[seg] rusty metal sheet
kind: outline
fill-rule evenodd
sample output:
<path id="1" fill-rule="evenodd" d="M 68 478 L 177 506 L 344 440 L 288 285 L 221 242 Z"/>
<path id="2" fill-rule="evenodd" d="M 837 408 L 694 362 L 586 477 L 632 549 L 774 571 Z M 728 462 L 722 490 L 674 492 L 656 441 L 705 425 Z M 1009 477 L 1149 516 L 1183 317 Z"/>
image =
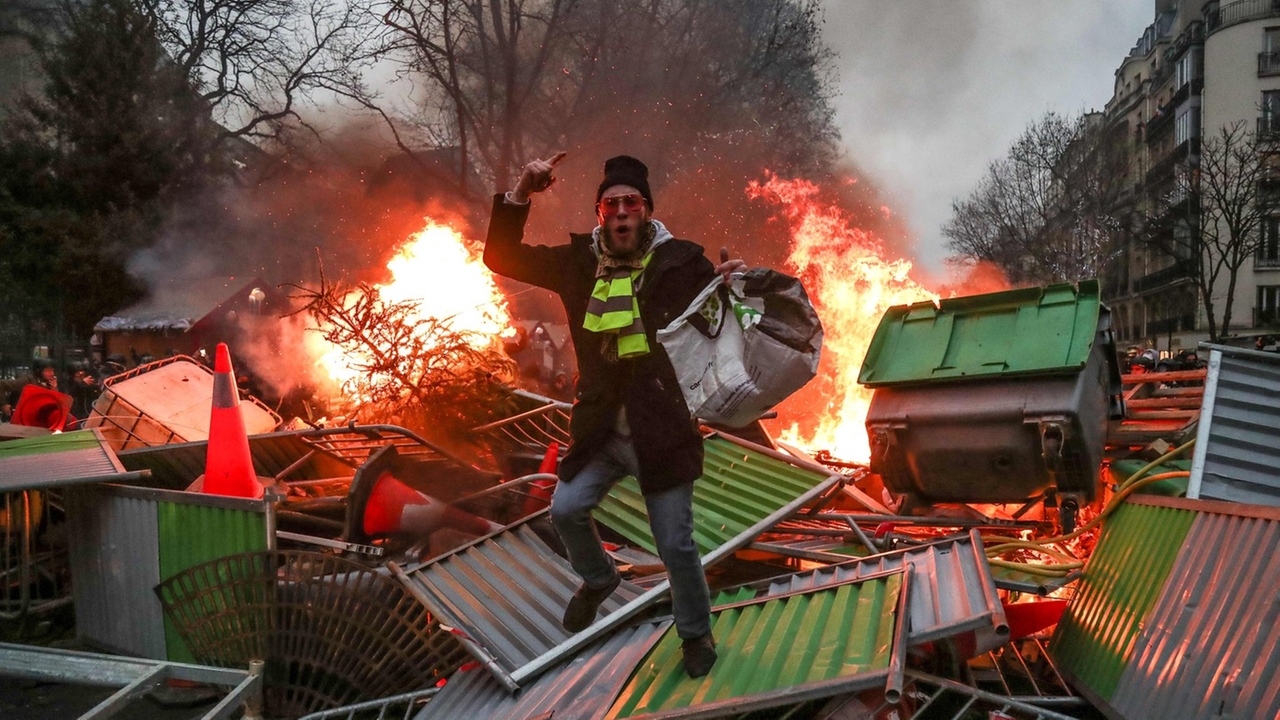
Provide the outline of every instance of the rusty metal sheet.
<path id="1" fill-rule="evenodd" d="M 1204 395 L 1187 496 L 1191 498 L 1220 499 L 1236 502 L 1280 506 L 1280 444 L 1276 444 L 1276 428 L 1280 426 L 1280 354 L 1209 345 L 1210 350 Z"/>
<path id="2" fill-rule="evenodd" d="M 1223 718 L 1280 718 L 1280 622 L 1280 510 L 1235 504 L 1176 501 L 1197 514 L 1159 599 L 1135 640 L 1131 660 L 1122 675 L 1110 703 L 1119 716 L 1132 720 L 1153 720 L 1176 717 L 1185 720 L 1207 720 Z"/>
<path id="3" fill-rule="evenodd" d="M 627 680 L 653 646 L 667 631 L 671 621 L 644 624 L 620 631 L 543 675 L 517 695 L 513 695 L 489 673 L 478 667 L 456 671 L 441 690 L 414 720 L 452 720 L 456 718 L 471 720 L 507 720 L 511 718 L 553 717 L 557 720 L 596 720 L 606 712 Z"/>

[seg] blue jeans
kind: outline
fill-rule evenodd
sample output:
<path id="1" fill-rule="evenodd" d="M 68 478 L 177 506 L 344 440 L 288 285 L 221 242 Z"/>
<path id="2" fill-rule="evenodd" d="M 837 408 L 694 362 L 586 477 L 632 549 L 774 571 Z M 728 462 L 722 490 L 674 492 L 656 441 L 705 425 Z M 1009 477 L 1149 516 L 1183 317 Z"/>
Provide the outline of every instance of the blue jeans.
<path id="1" fill-rule="evenodd" d="M 551 506 L 551 518 L 567 550 L 572 566 L 588 585 L 599 587 L 609 582 L 617 572 L 614 562 L 604 549 L 591 514 L 613 486 L 626 476 L 638 474 L 638 463 L 630 438 L 615 434 L 575 477 L 557 483 Z M 698 638 L 710 632 L 710 596 L 697 548 L 693 539 L 692 482 L 659 493 L 645 496 L 650 526 L 661 558 L 667 570 L 671 587 L 674 618 L 679 636 L 684 639 Z"/>

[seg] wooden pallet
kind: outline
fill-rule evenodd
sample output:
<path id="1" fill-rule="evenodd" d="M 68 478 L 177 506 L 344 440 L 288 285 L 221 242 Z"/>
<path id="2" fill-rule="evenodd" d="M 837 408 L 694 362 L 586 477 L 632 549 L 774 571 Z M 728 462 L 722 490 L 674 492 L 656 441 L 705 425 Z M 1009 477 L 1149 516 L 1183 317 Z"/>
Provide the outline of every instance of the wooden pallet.
<path id="1" fill-rule="evenodd" d="M 1126 410 L 1124 419 L 1112 419 L 1108 424 L 1107 447 L 1117 449 L 1144 447 L 1159 438 L 1177 445 L 1191 437 L 1198 420 L 1203 399 L 1206 369 L 1122 375 Z"/>

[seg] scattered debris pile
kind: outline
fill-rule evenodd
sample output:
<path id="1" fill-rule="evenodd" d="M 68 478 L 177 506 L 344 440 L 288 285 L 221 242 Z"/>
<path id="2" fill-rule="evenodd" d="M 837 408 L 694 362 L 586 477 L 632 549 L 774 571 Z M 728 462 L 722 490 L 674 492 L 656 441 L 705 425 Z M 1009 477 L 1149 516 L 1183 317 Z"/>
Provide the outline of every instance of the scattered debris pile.
<path id="1" fill-rule="evenodd" d="M 215 706 L 198 708 L 197 717 L 230 717 L 244 703 L 272 718 L 414 717 L 420 719 L 733 717 L 826 719 L 1276 717 L 1280 699 L 1270 672 L 1280 662 L 1280 635 L 1274 630 L 1280 560 L 1280 465 L 1273 444 L 1280 380 L 1276 355 L 1208 346 L 1208 371 L 1195 379 L 1124 376 L 1123 413 L 1108 368 L 1116 367 L 1100 310 L 1084 312 L 1091 288 L 1067 298 L 1065 287 L 1035 297 L 1041 315 L 1059 314 L 1084 330 L 1036 343 L 1074 353 L 1089 390 L 1103 399 L 1092 416 L 1115 413 L 1102 447 L 1078 454 L 1108 472 L 1087 490 L 1071 475 L 1069 492 L 1077 505 L 1064 517 L 1060 466 L 1051 451 L 1083 431 L 1073 418 L 1025 417 L 1026 463 L 1047 463 L 1016 495 L 967 498 L 890 413 L 868 419 L 885 438 L 879 463 L 900 462 L 906 475 L 875 473 L 872 467 L 775 444 L 759 426 L 740 431 L 704 430 L 705 474 L 694 486 L 695 536 L 713 590 L 713 629 L 720 659 L 709 676 L 685 676 L 670 615 L 667 583 L 635 480 L 623 480 L 595 516 L 625 579 L 583 632 L 568 633 L 559 622 L 578 582 L 546 517 L 556 464 L 567 444 L 568 405 L 525 392 L 512 392 L 510 416 L 473 429 L 474 458 L 389 424 L 254 433 L 247 438 L 249 468 L 264 492 L 240 498 L 195 491 L 218 435 L 188 441 L 179 413 L 131 404 L 133 416 L 176 432 L 124 448 L 109 435 L 125 423 L 0 442 L 7 621 L 74 604 L 77 639 L 96 649 L 139 657 L 93 717 L 118 712 L 171 676 L 217 686 Z M 0 645 L 0 675 L 34 678 L 29 668 L 47 660 L 61 669 L 39 676 L 80 683 L 124 660 L 46 648 Z M 898 338 L 941 326 L 965 326 L 961 305 L 907 310 Z M 982 341 L 963 356 L 945 345 L 935 348 L 954 368 L 991 365 L 994 344 Z M 1027 318 L 1022 298 L 1009 313 L 984 313 L 967 339 L 1004 334 L 989 328 Z M 169 386 L 160 397 L 173 409 L 193 406 L 198 382 Z M 132 392 L 122 377 L 110 402 L 124 402 Z M 1101 438 L 1107 417 L 1083 420 Z M 985 464 L 1013 442 L 986 446 Z"/>

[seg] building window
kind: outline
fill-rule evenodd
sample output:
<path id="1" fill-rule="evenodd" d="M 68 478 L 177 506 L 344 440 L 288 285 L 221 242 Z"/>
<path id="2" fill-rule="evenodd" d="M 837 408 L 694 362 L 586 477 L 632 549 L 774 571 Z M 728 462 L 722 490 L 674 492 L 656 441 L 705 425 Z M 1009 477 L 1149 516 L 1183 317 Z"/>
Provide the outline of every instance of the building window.
<path id="1" fill-rule="evenodd" d="M 1261 115 L 1259 121 L 1259 135 L 1268 135 L 1280 132 L 1280 91 L 1263 91 L 1261 99 Z"/>
<path id="2" fill-rule="evenodd" d="M 1273 27 L 1264 29 L 1263 48 L 1258 57 L 1258 76 L 1280 75 L 1280 28 Z"/>
<path id="3" fill-rule="evenodd" d="M 1178 90 L 1202 76 L 1203 72 L 1203 66 L 1201 58 L 1201 47 L 1192 47 L 1176 61 L 1174 69 L 1174 90 Z M 1280 45 L 1275 49 L 1280 53 Z"/>
<path id="4" fill-rule="evenodd" d="M 1200 135 L 1200 107 L 1189 107 L 1175 118 L 1175 145 L 1179 146 Z M 1280 127 L 1280 104 L 1277 104 L 1277 126 Z"/>
<path id="5" fill-rule="evenodd" d="M 1263 52 L 1268 53 L 1280 53 L 1280 27 L 1268 27 L 1264 29 L 1264 35 Z"/>
<path id="6" fill-rule="evenodd" d="M 1257 291 L 1255 309 L 1255 325 L 1275 325 L 1280 318 L 1280 286 L 1258 286 Z"/>
<path id="7" fill-rule="evenodd" d="M 1272 217 L 1264 219 L 1262 230 L 1262 238 L 1255 259 L 1255 265 L 1259 267 L 1280 267 L 1280 217 Z"/>

